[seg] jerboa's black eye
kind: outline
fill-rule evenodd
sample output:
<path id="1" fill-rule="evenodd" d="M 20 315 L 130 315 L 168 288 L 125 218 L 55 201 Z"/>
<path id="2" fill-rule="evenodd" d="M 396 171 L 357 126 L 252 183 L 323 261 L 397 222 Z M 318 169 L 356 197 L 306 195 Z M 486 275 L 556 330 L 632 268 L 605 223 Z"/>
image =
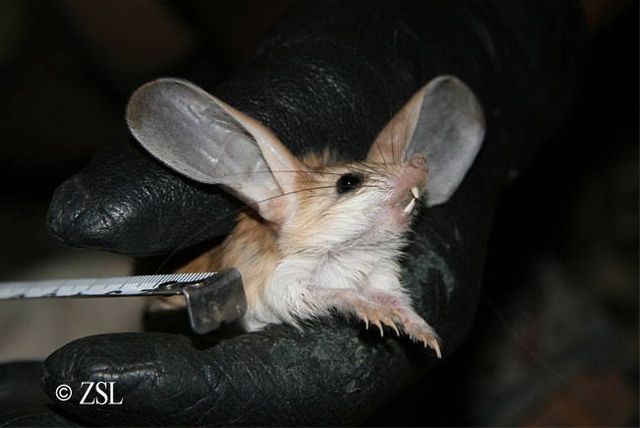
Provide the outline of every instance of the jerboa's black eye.
<path id="1" fill-rule="evenodd" d="M 364 179 L 364 175 L 357 173 L 346 173 L 339 178 L 336 183 L 336 190 L 338 194 L 341 194 L 352 191 L 360 187 Z"/>

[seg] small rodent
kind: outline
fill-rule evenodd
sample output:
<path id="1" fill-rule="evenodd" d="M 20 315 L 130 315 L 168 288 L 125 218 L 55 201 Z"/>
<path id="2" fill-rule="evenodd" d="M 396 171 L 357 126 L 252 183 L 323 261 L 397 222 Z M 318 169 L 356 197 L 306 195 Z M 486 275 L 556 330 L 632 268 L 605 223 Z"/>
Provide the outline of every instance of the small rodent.
<path id="1" fill-rule="evenodd" d="M 222 185 L 252 208 L 239 216 L 237 225 L 224 243 L 185 266 L 183 271 L 211 271 L 234 267 L 241 271 L 249 308 L 241 322 L 246 331 L 254 331 L 272 323 L 285 323 L 298 327 L 301 321 L 330 315 L 334 311 L 377 326 L 382 334 L 384 325 L 432 348 L 441 357 L 438 336 L 431 326 L 413 310 L 409 294 L 402 285 L 398 260 L 405 245 L 419 197 L 426 196 L 425 205 L 430 206 L 446 202 L 459 186 L 481 147 L 484 135 L 484 121 L 481 107 L 470 89 L 454 76 L 439 76 L 421 88 L 392 119 L 376 138 L 365 161 L 340 163 L 332 160 L 330 154 L 310 155 L 301 160 L 293 156 L 272 132 L 256 120 L 238 111 L 189 82 L 175 79 L 159 79 L 143 85 L 132 95 L 127 108 L 127 122 L 133 135 L 151 154 L 176 171 L 199 182 Z"/>

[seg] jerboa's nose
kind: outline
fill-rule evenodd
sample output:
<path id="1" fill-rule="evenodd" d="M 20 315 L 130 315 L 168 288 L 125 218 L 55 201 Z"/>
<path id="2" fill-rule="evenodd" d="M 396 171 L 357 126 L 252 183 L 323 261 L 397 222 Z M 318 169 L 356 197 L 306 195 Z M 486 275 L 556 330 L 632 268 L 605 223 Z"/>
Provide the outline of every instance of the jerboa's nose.
<path id="1" fill-rule="evenodd" d="M 409 164 L 413 167 L 421 169 L 425 169 L 426 167 L 426 161 L 425 157 L 421 154 L 416 153 L 412 155 L 409 161 Z"/>

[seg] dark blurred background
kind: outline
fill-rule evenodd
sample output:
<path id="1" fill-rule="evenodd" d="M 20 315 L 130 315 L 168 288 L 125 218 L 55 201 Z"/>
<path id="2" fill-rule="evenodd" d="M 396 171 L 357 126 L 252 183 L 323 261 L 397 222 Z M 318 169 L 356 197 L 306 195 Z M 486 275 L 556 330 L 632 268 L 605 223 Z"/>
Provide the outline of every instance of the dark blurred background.
<path id="1" fill-rule="evenodd" d="M 524 171 L 516 171 L 499 207 L 486 272 L 484 293 L 473 330 L 458 352 L 374 417 L 372 425 L 546 425 L 601 426 L 638 425 L 638 2 L 586 0 L 586 15 L 591 34 L 584 72 L 571 120 Z M 261 37 L 286 8 L 289 0 L 216 2 L 197 0 L 169 1 L 145 0 L 112 1 L 90 0 L 3 0 L 0 4 L 0 233 L 5 243 L 0 249 L 0 280 L 126 274 L 131 262 L 125 257 L 65 248 L 48 235 L 45 225 L 46 208 L 56 186 L 84 166 L 98 149 L 130 139 L 124 120 L 124 106 L 131 91 L 153 77 L 174 75 L 200 83 L 221 81 L 239 70 Z M 75 329 L 88 305 L 53 309 L 50 302 L 8 304 L 0 303 L 0 361 L 24 358 L 42 358 L 67 341 L 91 333 L 139 329 L 140 302 L 130 303 L 115 324 L 111 309 L 95 301 L 102 318 L 92 310 L 91 322 Z"/>

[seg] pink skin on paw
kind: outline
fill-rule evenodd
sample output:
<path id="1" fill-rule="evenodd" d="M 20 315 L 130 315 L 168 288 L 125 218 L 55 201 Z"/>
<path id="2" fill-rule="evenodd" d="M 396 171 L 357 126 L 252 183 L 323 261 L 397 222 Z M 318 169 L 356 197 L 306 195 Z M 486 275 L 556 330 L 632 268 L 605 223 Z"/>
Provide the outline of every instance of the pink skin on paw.
<path id="1" fill-rule="evenodd" d="M 392 328 L 399 337 L 399 328 L 414 341 L 423 343 L 424 347 L 429 347 L 434 350 L 438 358 L 442 358 L 438 336 L 429 324 L 416 314 L 410 306 L 396 297 L 382 293 L 368 294 L 351 290 L 332 290 L 332 300 L 341 302 L 335 306 L 346 312 L 354 314 L 365 323 L 367 330 L 370 324 L 375 325 L 383 336 L 385 326 Z"/>

